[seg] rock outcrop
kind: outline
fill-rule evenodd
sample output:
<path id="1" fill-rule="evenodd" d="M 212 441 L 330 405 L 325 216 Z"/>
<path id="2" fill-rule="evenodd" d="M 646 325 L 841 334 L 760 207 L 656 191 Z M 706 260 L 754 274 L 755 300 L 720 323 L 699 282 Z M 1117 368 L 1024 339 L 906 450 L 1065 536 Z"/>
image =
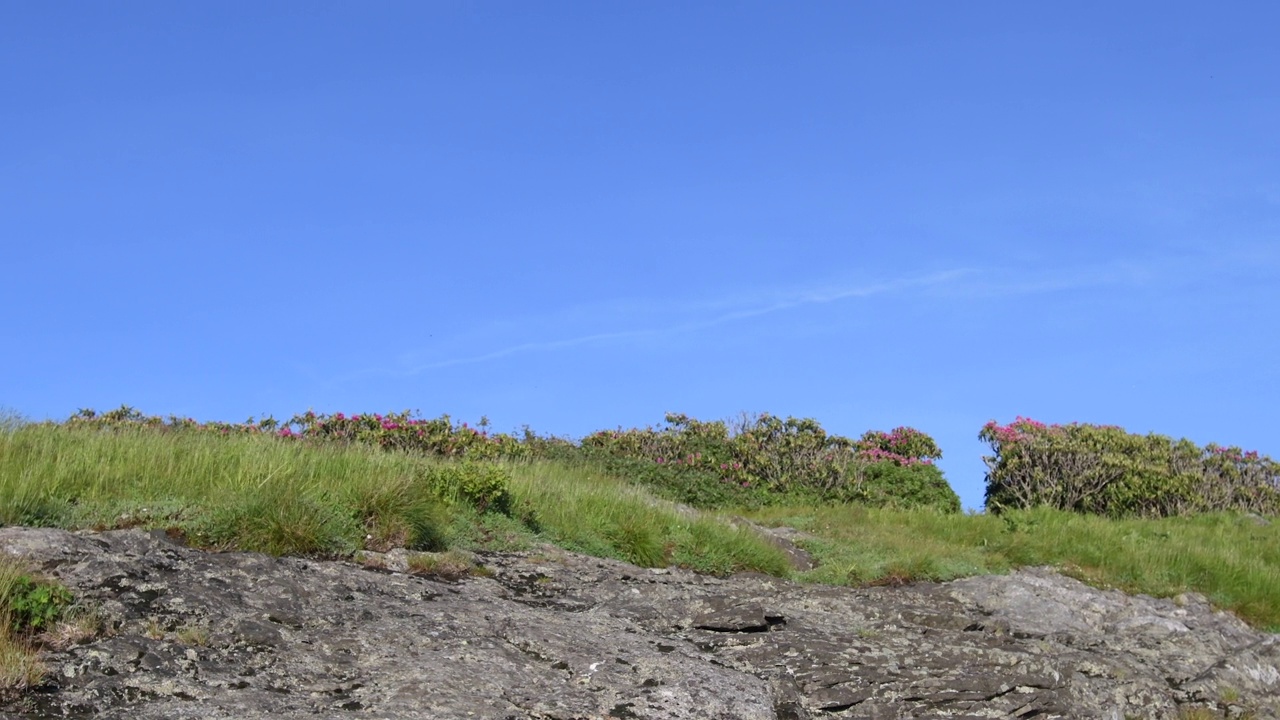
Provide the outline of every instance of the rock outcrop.
<path id="1" fill-rule="evenodd" d="M 796 584 L 757 574 L 715 578 L 675 569 L 647 569 L 547 548 L 534 552 L 483 555 L 484 575 L 448 580 L 400 572 L 403 554 L 382 557 L 382 569 L 353 563 L 197 551 L 140 530 L 87 533 L 0 527 L 0 551 L 21 555 L 98 608 L 112 631 L 49 656 L 47 683 L 0 707 L 8 718 L 541 718 L 731 718 L 735 719 L 868 718 L 1173 718 L 1193 707 L 1214 712 L 1203 717 L 1280 717 L 1280 636 L 1257 632 L 1191 594 L 1169 601 L 1098 590 L 1043 568 L 936 584 L 859 589 Z"/>

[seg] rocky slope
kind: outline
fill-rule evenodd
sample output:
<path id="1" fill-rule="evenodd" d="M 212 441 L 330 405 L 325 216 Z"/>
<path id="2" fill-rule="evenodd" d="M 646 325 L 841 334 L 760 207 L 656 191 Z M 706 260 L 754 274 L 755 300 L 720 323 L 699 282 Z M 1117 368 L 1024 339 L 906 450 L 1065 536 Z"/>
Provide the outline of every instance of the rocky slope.
<path id="1" fill-rule="evenodd" d="M 800 585 L 752 574 L 718 579 L 678 570 L 652 570 L 555 550 L 482 556 L 488 574 L 451 581 L 394 571 L 404 560 L 393 553 L 382 570 L 351 563 L 195 551 L 138 530 L 88 534 L 0 527 L 0 551 L 23 556 L 100 608 L 113 633 L 49 655 L 46 685 L 0 706 L 7 718 L 536 718 L 544 720 L 578 718 L 1171 718 L 1193 707 L 1214 710 L 1213 717 L 1280 717 L 1280 636 L 1258 633 L 1191 594 L 1172 601 L 1098 591 L 1047 570 L 892 588 L 849 589 Z"/>

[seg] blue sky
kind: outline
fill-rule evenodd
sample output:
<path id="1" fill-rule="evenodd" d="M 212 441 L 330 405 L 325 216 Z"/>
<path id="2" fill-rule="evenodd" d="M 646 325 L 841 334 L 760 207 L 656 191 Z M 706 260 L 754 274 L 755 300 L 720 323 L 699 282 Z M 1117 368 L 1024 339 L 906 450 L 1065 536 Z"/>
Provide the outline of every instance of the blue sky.
<path id="1" fill-rule="evenodd" d="M 968 508 L 982 505 L 981 427 L 988 419 L 1102 423 L 1280 454 L 1278 366 L 1280 343 L 1280 5 L 1272 3 L 263 2 L 248 2 L 5 3 L 0 8 L 0 303 L 0 405 L 37 419 L 129 404 L 146 412 L 239 422 L 250 415 L 407 410 L 575 437 L 597 429 L 658 424 L 669 410 L 708 420 L 761 411 L 816 419 L 840 435 L 909 424 L 933 435 L 946 453 L 941 466 Z"/>

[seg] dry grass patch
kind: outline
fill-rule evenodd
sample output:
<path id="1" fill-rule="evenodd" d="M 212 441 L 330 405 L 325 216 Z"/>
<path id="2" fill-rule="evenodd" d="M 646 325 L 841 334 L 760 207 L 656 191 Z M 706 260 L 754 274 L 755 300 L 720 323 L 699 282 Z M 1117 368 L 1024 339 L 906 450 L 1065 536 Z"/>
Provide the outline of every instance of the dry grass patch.
<path id="1" fill-rule="evenodd" d="M 29 687 L 39 684 L 48 670 L 40 660 L 36 651 L 28 644 L 8 631 L 9 619 L 7 615 L 0 615 L 0 622 L 4 622 L 4 630 L 0 630 L 0 695 L 24 690 Z"/>
<path id="2" fill-rule="evenodd" d="M 406 562 L 410 573 L 450 581 L 456 581 L 477 574 L 479 567 L 474 557 L 467 553 L 455 551 L 448 551 L 440 553 L 416 553 L 408 555 Z"/>
<path id="3" fill-rule="evenodd" d="M 203 647 L 209 644 L 211 635 L 210 631 L 207 627 L 196 625 L 191 625 L 180 628 L 175 634 L 176 639 L 182 644 Z"/>

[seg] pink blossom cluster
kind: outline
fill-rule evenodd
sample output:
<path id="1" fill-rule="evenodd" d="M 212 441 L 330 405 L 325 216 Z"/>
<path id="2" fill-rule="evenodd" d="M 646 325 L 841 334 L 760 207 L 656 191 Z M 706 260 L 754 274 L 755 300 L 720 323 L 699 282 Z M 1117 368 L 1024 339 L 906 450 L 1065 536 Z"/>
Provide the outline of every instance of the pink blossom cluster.
<path id="1" fill-rule="evenodd" d="M 929 436 L 911 427 L 900 426 L 887 433 L 883 431 L 868 431 L 854 445 L 858 457 L 875 462 L 890 461 L 902 466 L 923 465 L 933 465 L 933 459 L 941 456 L 940 451 Z M 832 457 L 828 455 L 825 459 L 829 461 Z"/>
<path id="2" fill-rule="evenodd" d="M 859 456 L 876 462 L 885 461 L 891 461 L 903 466 L 922 465 L 933 465 L 932 460 L 925 458 L 920 458 L 908 457 L 900 454 L 874 447 L 859 449 Z"/>
<path id="3" fill-rule="evenodd" d="M 1242 451 L 1240 448 L 1232 447 L 1210 446 L 1209 450 L 1212 454 L 1219 455 L 1226 455 L 1229 459 L 1242 460 L 1246 461 L 1259 459 L 1261 455 L 1256 451 Z"/>
<path id="4" fill-rule="evenodd" d="M 1014 444 L 1021 441 L 1038 432 L 1058 430 L 1061 426 L 1055 424 L 1051 426 L 1039 421 L 1021 416 L 1017 416 L 1014 421 L 1003 427 L 993 420 L 989 421 L 983 428 L 998 442 L 1008 444 Z"/>

